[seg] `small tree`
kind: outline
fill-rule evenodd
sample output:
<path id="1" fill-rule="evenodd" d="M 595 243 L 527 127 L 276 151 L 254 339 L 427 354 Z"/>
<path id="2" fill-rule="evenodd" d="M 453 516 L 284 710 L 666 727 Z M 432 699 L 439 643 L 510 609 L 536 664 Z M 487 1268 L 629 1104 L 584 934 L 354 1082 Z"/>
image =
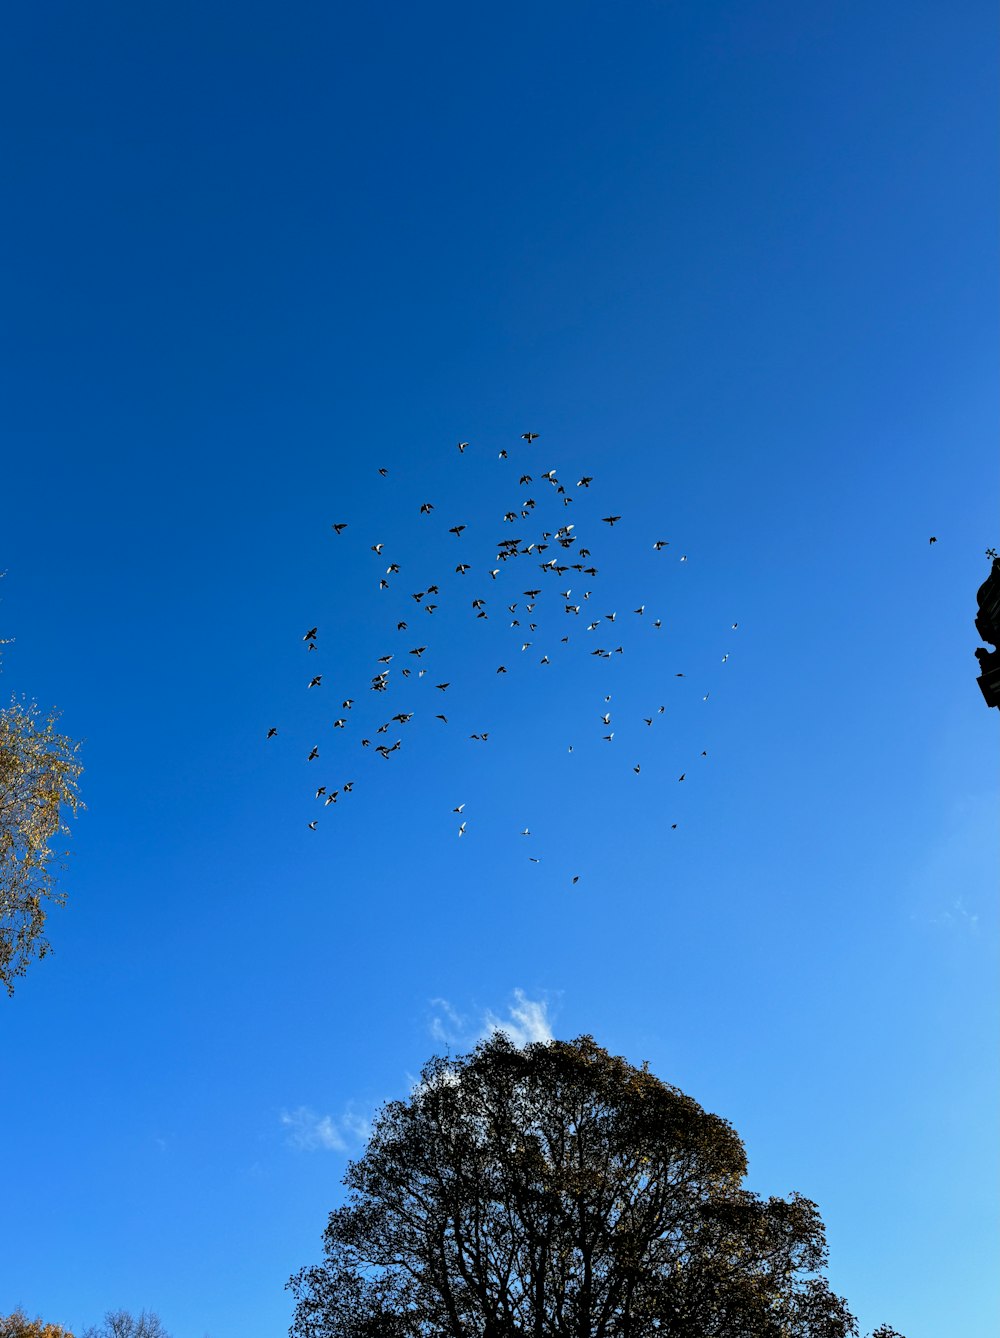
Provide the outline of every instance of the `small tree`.
<path id="1" fill-rule="evenodd" d="M 516 1047 L 499 1032 L 466 1057 L 430 1060 L 409 1102 L 391 1102 L 381 1111 L 363 1158 L 347 1167 L 348 1201 L 329 1216 L 323 1264 L 301 1270 L 288 1284 L 296 1299 L 292 1338 L 653 1338 L 842 1338 L 857 1333 L 855 1319 L 821 1274 L 828 1254 L 817 1206 L 800 1195 L 763 1200 L 740 1187 L 747 1168 L 743 1145 L 728 1121 L 704 1111 L 692 1098 L 601 1048 L 589 1037 Z"/>
<path id="2" fill-rule="evenodd" d="M 170 1338 L 157 1313 L 142 1310 L 137 1316 L 124 1309 L 107 1311 L 101 1325 L 89 1327 L 83 1334 L 81 1338 Z"/>
<path id="3" fill-rule="evenodd" d="M 0 711 L 0 982 L 11 995 L 16 977 L 23 975 L 32 956 L 44 957 L 50 949 L 44 933 L 48 906 L 64 904 L 66 894 L 57 887 L 55 873 L 60 856 L 50 845 L 57 836 L 68 832 L 64 815 L 79 808 L 77 783 L 81 768 L 76 758 L 78 745 L 57 731 L 57 713 L 40 720 L 36 706 L 13 703 Z"/>

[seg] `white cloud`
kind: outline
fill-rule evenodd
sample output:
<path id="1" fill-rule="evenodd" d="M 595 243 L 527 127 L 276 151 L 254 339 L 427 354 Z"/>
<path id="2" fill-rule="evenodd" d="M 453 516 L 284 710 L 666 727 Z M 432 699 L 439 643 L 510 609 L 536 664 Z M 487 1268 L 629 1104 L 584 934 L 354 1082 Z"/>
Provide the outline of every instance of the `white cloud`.
<path id="1" fill-rule="evenodd" d="M 546 998 L 530 999 L 522 989 L 515 989 L 505 1017 L 488 1008 L 476 1022 L 456 1009 L 447 999 L 437 998 L 430 1001 L 434 1011 L 428 1027 L 434 1040 L 451 1047 L 470 1047 L 502 1030 L 516 1046 L 522 1047 L 533 1042 L 548 1042 L 554 1039 L 548 1014 L 549 1004 Z"/>
<path id="2" fill-rule="evenodd" d="M 508 1006 L 509 1019 L 504 1020 L 487 1011 L 485 1019 L 485 1035 L 491 1035 L 498 1031 L 504 1032 L 516 1046 L 522 1047 L 533 1042 L 549 1042 L 554 1039 L 549 1022 L 547 1000 L 529 1000 L 521 989 L 514 989 L 514 1002 Z"/>
<path id="3" fill-rule="evenodd" d="M 348 1106 L 338 1120 L 328 1114 L 321 1115 L 307 1106 L 301 1106 L 293 1110 L 282 1110 L 278 1119 L 288 1132 L 287 1140 L 290 1145 L 304 1151 L 324 1150 L 347 1152 L 354 1146 L 366 1141 L 370 1133 L 370 1120 L 361 1114 L 352 1106 Z"/>

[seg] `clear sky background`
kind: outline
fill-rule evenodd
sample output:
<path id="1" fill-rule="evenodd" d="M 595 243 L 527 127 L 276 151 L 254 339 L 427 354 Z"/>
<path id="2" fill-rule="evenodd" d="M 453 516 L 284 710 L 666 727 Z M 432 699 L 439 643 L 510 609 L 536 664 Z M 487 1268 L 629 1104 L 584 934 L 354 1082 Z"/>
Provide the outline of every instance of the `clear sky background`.
<path id="1" fill-rule="evenodd" d="M 65 907 L 49 921 L 54 950 L 1 1005 L 3 1166 L 0 1303 L 81 1327 L 113 1306 L 156 1308 L 175 1338 L 271 1338 L 289 1324 L 288 1274 L 320 1257 L 320 1234 L 367 1121 L 444 1044 L 461 1050 L 499 1018 L 528 1035 L 592 1035 L 731 1120 L 747 1144 L 753 1189 L 816 1199 L 828 1228 L 832 1279 L 868 1330 L 887 1319 L 911 1338 L 996 1332 L 997 720 L 975 686 L 975 595 L 996 542 L 996 12 L 986 0 L 466 4 L 40 3 L 8 8 L 2 47 L 4 289 L 2 523 L 4 690 L 60 707 L 87 766 Z M 575 502 L 549 514 L 590 540 L 600 578 L 487 574 L 504 512 L 524 498 L 515 479 L 555 468 Z M 394 678 L 386 705 L 415 712 L 388 762 L 359 745 L 383 703 L 367 689 L 376 656 L 421 645 L 429 677 Z M 544 643 L 520 653 L 501 605 L 546 581 Z M 554 591 L 590 588 L 610 631 L 589 634 Z M 408 595 L 440 582 L 440 609 L 428 618 Z M 356 786 L 325 810 L 312 790 Z M 388 560 L 404 569 L 389 592 L 376 588 Z M 624 655 L 593 658 L 588 635 Z M 609 694 L 616 739 L 601 738 Z"/>

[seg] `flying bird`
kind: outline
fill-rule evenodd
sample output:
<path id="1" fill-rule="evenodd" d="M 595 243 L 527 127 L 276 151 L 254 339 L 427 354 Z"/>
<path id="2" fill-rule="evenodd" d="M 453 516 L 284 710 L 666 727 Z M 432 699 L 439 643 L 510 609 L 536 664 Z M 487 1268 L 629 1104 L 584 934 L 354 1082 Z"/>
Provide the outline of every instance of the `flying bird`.
<path id="1" fill-rule="evenodd" d="M 318 631 L 318 627 L 313 627 L 307 631 L 307 633 L 303 636 L 302 640 L 306 642 L 312 641 L 316 638 Z"/>
<path id="2" fill-rule="evenodd" d="M 455 534 L 456 536 L 460 536 L 467 526 L 463 524 L 461 525 L 457 525 L 450 528 L 449 533 Z"/>
<path id="3" fill-rule="evenodd" d="M 593 480 L 592 476 L 585 476 L 578 480 L 577 487 L 589 487 Z"/>
<path id="4" fill-rule="evenodd" d="M 309 682 L 308 687 L 311 688 L 321 685 L 322 679 L 322 674 L 313 677 Z"/>
<path id="5" fill-rule="evenodd" d="M 334 523 L 331 528 L 334 530 L 337 535 L 341 534 L 343 530 L 347 528 L 347 523 Z"/>
<path id="6" fill-rule="evenodd" d="M 268 739 L 275 737 L 278 733 L 277 727 L 272 727 L 268 729 L 266 737 Z"/>
<path id="7" fill-rule="evenodd" d="M 658 540 L 653 543 L 653 547 L 655 551 L 661 551 L 664 547 L 669 546 L 668 541 Z"/>
<path id="8" fill-rule="evenodd" d="M 521 434 L 522 439 L 526 440 L 529 444 L 538 438 L 539 434 L 535 432 L 528 432 Z"/>
<path id="9" fill-rule="evenodd" d="M 613 515 L 602 518 L 602 522 L 608 524 L 613 527 L 617 522 L 621 520 L 621 515 Z"/>
<path id="10" fill-rule="evenodd" d="M 314 746 L 308 756 L 306 760 L 314 760 L 319 757 L 319 752 L 318 747 Z"/>
<path id="11" fill-rule="evenodd" d="M 469 444 L 468 442 L 457 442 L 457 448 L 460 453 L 464 453 Z"/>
<path id="12" fill-rule="evenodd" d="M 929 544 L 933 544 L 937 542 L 937 537 L 932 535 L 929 539 Z"/>
<path id="13" fill-rule="evenodd" d="M 317 820 L 314 820 L 308 823 L 308 828 L 314 832 L 317 828 Z"/>
<path id="14" fill-rule="evenodd" d="M 420 508 L 420 514 L 428 514 L 434 509 L 433 504 L 429 503 L 423 503 Z"/>

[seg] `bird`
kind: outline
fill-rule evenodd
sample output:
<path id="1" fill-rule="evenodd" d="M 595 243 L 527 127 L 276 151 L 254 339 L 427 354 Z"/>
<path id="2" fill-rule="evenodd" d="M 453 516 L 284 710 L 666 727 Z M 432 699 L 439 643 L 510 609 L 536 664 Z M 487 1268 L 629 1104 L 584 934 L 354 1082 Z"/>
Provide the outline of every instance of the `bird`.
<path id="1" fill-rule="evenodd" d="M 311 688 L 321 685 L 322 679 L 322 674 L 313 677 L 309 682 L 308 687 Z"/>
<path id="2" fill-rule="evenodd" d="M 457 442 L 457 448 L 460 453 L 464 453 L 469 444 L 468 442 Z"/>
<path id="3" fill-rule="evenodd" d="M 391 563 L 386 570 L 387 574 L 398 574 L 400 570 L 399 564 L 395 563 Z"/>
<path id="4" fill-rule="evenodd" d="M 680 773 L 682 774 L 678 777 L 678 781 L 680 782 L 684 781 L 686 774 L 687 773 Z"/>
<path id="5" fill-rule="evenodd" d="M 303 641 L 308 642 L 315 640 L 318 632 L 318 627 L 313 627 L 306 632 L 302 639 Z"/>
<path id="6" fill-rule="evenodd" d="M 377 663 L 384 664 L 389 663 L 392 659 L 394 655 L 390 654 L 378 658 Z"/>
<path id="7" fill-rule="evenodd" d="M 398 631 L 407 630 L 407 623 L 404 621 L 399 621 L 396 626 L 396 630 Z"/>
<path id="8" fill-rule="evenodd" d="M 278 729 L 275 727 L 270 727 L 267 732 L 266 738 L 270 739 L 278 735 Z"/>
<path id="9" fill-rule="evenodd" d="M 578 480 L 577 487 L 588 487 L 593 480 L 592 476 L 585 476 Z"/>
<path id="10" fill-rule="evenodd" d="M 929 539 L 929 544 L 933 544 L 937 542 L 937 537 L 932 535 Z"/>
<path id="11" fill-rule="evenodd" d="M 458 829 L 458 833 L 459 837 L 464 836 L 466 829 L 466 823 L 464 820 L 460 825 Z"/>
<path id="12" fill-rule="evenodd" d="M 427 647 L 425 646 L 419 646 L 421 647 L 414 648 L 409 651 L 410 654 L 419 657 L 426 651 Z"/>
<path id="13" fill-rule="evenodd" d="M 498 454 L 498 458 L 503 459 L 508 459 L 508 453 L 505 449 L 501 449 Z"/>
<path id="14" fill-rule="evenodd" d="M 605 741 L 612 741 L 614 736 L 613 730 L 609 735 L 603 736 Z"/>
<path id="15" fill-rule="evenodd" d="M 461 534 L 467 527 L 466 525 L 462 524 L 454 526 L 449 529 L 449 533 L 455 534 L 456 536 L 460 536 Z"/>
<path id="16" fill-rule="evenodd" d="M 653 542 L 653 549 L 656 551 L 661 551 L 664 547 L 669 546 L 668 541 L 658 540 Z"/>
<path id="17" fill-rule="evenodd" d="M 379 588 L 382 590 L 389 589 L 390 587 L 389 582 L 385 578 L 381 578 L 379 582 Z"/>
<path id="18" fill-rule="evenodd" d="M 621 515 L 612 515 L 602 518 L 602 522 L 608 524 L 613 527 L 617 522 L 621 520 Z"/>
<path id="19" fill-rule="evenodd" d="M 342 701 L 342 709 L 351 709 L 354 703 L 354 699 L 349 698 Z"/>
<path id="20" fill-rule="evenodd" d="M 529 862 L 539 863 L 540 859 L 537 857 L 529 857 Z"/>
<path id="21" fill-rule="evenodd" d="M 497 668 L 496 673 L 500 674 L 502 673 L 506 675 L 507 671 L 506 666 L 502 665 Z"/>
<path id="22" fill-rule="evenodd" d="M 526 828 L 521 831 L 521 835 L 524 837 L 527 837 L 531 835 L 531 833 L 529 829 Z"/>
<path id="23" fill-rule="evenodd" d="M 521 438 L 527 441 L 529 444 L 540 437 L 537 432 L 526 432 L 521 434 Z"/>
<path id="24" fill-rule="evenodd" d="M 319 751 L 317 746 L 314 746 L 308 756 L 307 760 L 315 760 L 319 755 Z"/>
<path id="25" fill-rule="evenodd" d="M 337 802 L 338 793 L 336 791 L 332 793 L 325 799 L 324 806 L 328 806 L 333 803 Z"/>
<path id="26" fill-rule="evenodd" d="M 314 820 L 308 823 L 308 828 L 314 832 L 317 828 L 317 820 Z"/>
<path id="27" fill-rule="evenodd" d="M 445 723 L 448 723 L 446 716 L 442 714 L 437 714 L 435 717 Z"/>
<path id="28" fill-rule="evenodd" d="M 383 467 L 379 467 L 378 472 L 381 477 L 386 477 L 388 473 L 387 469 Z"/>
<path id="29" fill-rule="evenodd" d="M 728 661 L 729 655 L 727 652 L 722 658 L 721 663 L 725 663 Z"/>
<path id="30" fill-rule="evenodd" d="M 470 568 L 470 564 L 459 564 L 455 569 L 456 573 L 464 575 Z"/>
<path id="31" fill-rule="evenodd" d="M 738 627 L 738 623 L 734 622 L 731 626 L 733 630 L 737 629 Z"/>
<path id="32" fill-rule="evenodd" d="M 429 503 L 423 503 L 420 508 L 420 514 L 429 514 L 434 508 L 433 504 Z"/>
<path id="33" fill-rule="evenodd" d="M 337 535 L 341 534 L 343 530 L 347 529 L 347 523 L 334 523 L 331 527 Z"/>
<path id="34" fill-rule="evenodd" d="M 605 713 L 602 717 L 602 723 L 606 726 L 610 724 L 610 713 Z"/>
<path id="35" fill-rule="evenodd" d="M 639 774 L 640 772 L 640 766 L 641 765 L 637 764 L 633 767 L 634 773 Z"/>
<path id="36" fill-rule="evenodd" d="M 346 719 L 342 718 L 333 721 L 333 728 L 344 728 L 346 725 Z"/>
<path id="37" fill-rule="evenodd" d="M 380 542 L 371 546 L 371 551 L 380 556 L 384 547 L 384 542 Z"/>
<path id="38" fill-rule="evenodd" d="M 436 689 L 444 691 L 450 686 L 450 682 L 445 682 L 435 685 Z"/>
<path id="39" fill-rule="evenodd" d="M 687 562 L 688 559 L 686 555 L 684 555 L 679 559 L 681 563 Z"/>
<path id="40" fill-rule="evenodd" d="M 465 802 L 464 802 L 453 808 L 452 812 L 456 813 L 461 814 L 465 806 Z"/>
<path id="41" fill-rule="evenodd" d="M 647 726 L 651 726 L 653 722 L 651 718 L 644 717 L 644 722 Z"/>

